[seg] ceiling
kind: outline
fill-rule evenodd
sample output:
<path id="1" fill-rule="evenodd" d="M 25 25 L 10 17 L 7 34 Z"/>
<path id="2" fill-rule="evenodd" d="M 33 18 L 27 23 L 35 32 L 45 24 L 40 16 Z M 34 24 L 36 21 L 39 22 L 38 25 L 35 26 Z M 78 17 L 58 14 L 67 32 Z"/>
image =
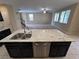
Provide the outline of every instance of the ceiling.
<path id="1" fill-rule="evenodd" d="M 20 9 L 34 11 L 40 11 L 41 8 L 49 8 L 52 12 L 56 10 L 67 6 L 72 4 L 77 3 L 79 2 L 79 0 L 0 0 L 0 4 L 8 4 L 13 6 L 16 10 Z"/>

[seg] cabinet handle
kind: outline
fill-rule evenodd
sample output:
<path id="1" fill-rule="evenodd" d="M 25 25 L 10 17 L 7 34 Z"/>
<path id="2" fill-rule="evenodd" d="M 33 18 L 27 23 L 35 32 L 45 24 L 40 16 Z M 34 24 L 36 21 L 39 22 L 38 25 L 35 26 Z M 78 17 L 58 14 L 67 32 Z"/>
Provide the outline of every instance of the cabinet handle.
<path id="1" fill-rule="evenodd" d="M 40 44 L 36 43 L 34 44 L 37 46 Z"/>
<path id="2" fill-rule="evenodd" d="M 44 43 L 43 46 L 47 46 L 47 43 Z"/>

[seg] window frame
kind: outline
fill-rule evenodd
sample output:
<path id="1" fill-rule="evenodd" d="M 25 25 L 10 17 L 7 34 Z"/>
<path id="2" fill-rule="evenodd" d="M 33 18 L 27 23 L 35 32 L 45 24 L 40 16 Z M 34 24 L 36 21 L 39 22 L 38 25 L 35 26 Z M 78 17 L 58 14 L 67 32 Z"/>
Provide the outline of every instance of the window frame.
<path id="1" fill-rule="evenodd" d="M 54 22 L 58 22 L 59 21 L 60 13 L 58 11 L 56 14 L 55 12 L 54 18 Z"/>
<path id="2" fill-rule="evenodd" d="M 71 10 L 70 9 L 68 10 L 62 11 L 60 17 L 59 22 L 59 23 L 67 24 L 71 13 Z M 65 12 L 63 18 L 62 22 L 60 22 L 61 21 L 62 13 L 63 12 Z M 68 12 L 69 11 L 69 14 Z M 68 16 L 67 17 L 67 15 L 68 15 Z M 66 19 L 68 20 L 65 20 Z"/>
<path id="3" fill-rule="evenodd" d="M 34 20 L 34 16 L 31 12 L 28 16 L 29 16 L 29 20 L 32 21 Z"/>

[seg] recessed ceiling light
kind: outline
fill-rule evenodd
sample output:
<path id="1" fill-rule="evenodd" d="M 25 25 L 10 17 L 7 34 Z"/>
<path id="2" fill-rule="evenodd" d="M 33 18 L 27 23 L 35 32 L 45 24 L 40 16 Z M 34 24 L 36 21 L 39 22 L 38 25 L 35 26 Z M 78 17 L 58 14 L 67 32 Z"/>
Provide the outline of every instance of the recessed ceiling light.
<path id="1" fill-rule="evenodd" d="M 49 8 L 41 8 L 42 11 L 45 10 L 47 11 L 52 9 Z"/>
<path id="2" fill-rule="evenodd" d="M 45 8 L 41 8 L 42 12 Z"/>
<path id="3" fill-rule="evenodd" d="M 45 12 L 52 10 L 49 8 L 41 8 L 41 10 L 43 13 L 47 13 Z"/>
<path id="4" fill-rule="evenodd" d="M 46 13 L 47 9 L 46 11 L 46 8 L 45 8 L 40 9 L 44 12 L 42 13 Z"/>
<path id="5" fill-rule="evenodd" d="M 46 13 L 46 10 L 44 10 L 43 13 Z"/>

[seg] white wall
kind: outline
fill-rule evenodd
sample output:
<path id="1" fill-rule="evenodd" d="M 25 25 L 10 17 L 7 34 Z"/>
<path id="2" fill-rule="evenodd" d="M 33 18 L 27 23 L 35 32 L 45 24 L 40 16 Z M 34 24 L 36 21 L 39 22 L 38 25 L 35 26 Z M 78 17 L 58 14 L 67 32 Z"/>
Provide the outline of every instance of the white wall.
<path id="1" fill-rule="evenodd" d="M 44 13 L 36 13 L 32 14 L 34 15 L 34 20 L 32 21 L 29 20 L 29 15 L 28 17 L 29 14 L 22 13 L 24 21 L 25 19 L 26 21 L 26 23 L 29 24 L 51 24 L 52 18 L 52 14 L 50 13 L 42 14 Z"/>

